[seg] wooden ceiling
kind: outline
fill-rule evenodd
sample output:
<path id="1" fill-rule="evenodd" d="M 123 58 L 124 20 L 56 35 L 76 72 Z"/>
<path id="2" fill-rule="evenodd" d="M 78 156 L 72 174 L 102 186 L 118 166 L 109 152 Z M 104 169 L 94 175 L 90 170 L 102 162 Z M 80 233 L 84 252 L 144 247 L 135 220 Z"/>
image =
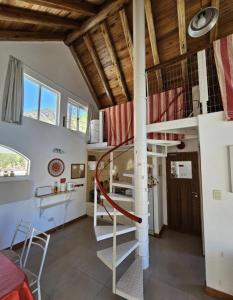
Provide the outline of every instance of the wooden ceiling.
<path id="1" fill-rule="evenodd" d="M 0 41 L 49 41 L 57 40 L 64 41 L 69 48 L 87 83 L 91 93 L 99 108 L 103 108 L 128 101 L 133 99 L 133 74 L 132 1 L 128 0 L 37 0 L 0 0 Z M 147 68 L 164 62 L 187 52 L 204 48 L 216 39 L 233 33 L 233 0 L 145 0 L 146 24 L 146 62 Z M 218 6 L 220 10 L 220 17 L 217 25 L 209 34 L 197 39 L 190 38 L 187 34 L 187 27 L 193 15 L 202 7 L 210 5 Z M 158 86 L 162 87 L 162 73 L 158 70 L 156 74 Z"/>

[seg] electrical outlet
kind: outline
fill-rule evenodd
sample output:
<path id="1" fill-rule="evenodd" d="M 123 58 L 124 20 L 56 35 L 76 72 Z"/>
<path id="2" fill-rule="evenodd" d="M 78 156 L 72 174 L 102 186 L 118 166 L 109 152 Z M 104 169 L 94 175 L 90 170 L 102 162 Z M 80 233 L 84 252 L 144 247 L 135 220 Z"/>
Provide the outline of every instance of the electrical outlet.
<path id="1" fill-rule="evenodd" d="M 220 190 L 213 190 L 213 199 L 216 200 L 222 200 L 222 195 Z"/>

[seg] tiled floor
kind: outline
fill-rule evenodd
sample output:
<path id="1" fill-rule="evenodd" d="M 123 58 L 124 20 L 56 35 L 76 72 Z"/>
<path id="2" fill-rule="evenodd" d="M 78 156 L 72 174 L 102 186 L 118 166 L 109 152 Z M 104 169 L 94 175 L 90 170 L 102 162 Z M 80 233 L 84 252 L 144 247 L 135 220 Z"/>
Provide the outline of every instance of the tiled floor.
<path id="1" fill-rule="evenodd" d="M 94 236 L 92 218 L 86 218 L 74 224 L 56 232 L 52 235 L 44 270 L 42 277 L 43 300 L 101 300 L 122 299 L 112 294 L 111 289 L 111 271 L 96 257 L 96 250 L 107 247 L 111 245 L 111 239 L 97 243 Z M 144 272 L 144 298 L 156 300 L 206 300 L 214 299 L 205 295 L 203 290 L 204 282 L 204 259 L 201 255 L 201 244 L 198 238 L 171 231 L 164 231 L 162 239 L 150 238 L 150 268 Z M 133 255 L 119 267 L 118 273 L 119 277 L 124 271 L 133 259 Z M 38 255 L 34 253 L 34 260 L 32 256 L 30 262 L 36 269 Z M 128 237 L 123 236 L 119 238 L 119 242 L 125 241 Z"/>

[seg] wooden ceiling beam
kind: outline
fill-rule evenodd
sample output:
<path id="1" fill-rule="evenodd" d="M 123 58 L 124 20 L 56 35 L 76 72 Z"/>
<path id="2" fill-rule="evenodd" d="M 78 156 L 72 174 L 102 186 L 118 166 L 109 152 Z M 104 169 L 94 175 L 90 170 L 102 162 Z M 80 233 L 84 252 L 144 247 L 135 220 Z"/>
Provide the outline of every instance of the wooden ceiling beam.
<path id="1" fill-rule="evenodd" d="M 154 65 L 156 65 L 160 63 L 158 51 L 156 35 L 154 22 L 152 10 L 151 0 L 145 0 L 145 11 L 148 29 L 150 42 L 151 46 L 153 59 Z M 159 91 L 161 91 L 163 86 L 163 82 L 162 77 L 161 70 L 157 70 L 156 73 L 158 88 Z"/>
<path id="2" fill-rule="evenodd" d="M 86 72 L 78 55 L 76 50 L 75 49 L 73 45 L 69 47 L 69 48 L 74 59 L 85 81 L 92 96 L 98 108 L 101 109 L 102 107 L 99 100 L 91 83 Z"/>
<path id="3" fill-rule="evenodd" d="M 185 0 L 177 0 L 177 8 L 178 22 L 179 36 L 179 40 L 180 54 L 183 54 L 187 52 L 187 46 L 186 31 L 186 27 L 185 10 Z"/>
<path id="4" fill-rule="evenodd" d="M 31 10 L 17 7 L 17 8 L 12 6 L 0 4 L 0 20 L 3 21 L 1 20 L 12 22 L 31 24 L 43 25 L 53 27 L 62 27 L 70 29 L 77 28 L 80 24 L 72 20 L 59 17 L 49 14 Z"/>
<path id="5" fill-rule="evenodd" d="M 99 75 L 102 81 L 105 91 L 111 102 L 114 106 L 116 103 L 110 87 L 109 84 L 108 80 L 106 76 L 103 68 L 100 61 L 97 53 L 95 49 L 91 39 L 88 33 L 83 37 L 86 46 L 93 61 Z"/>
<path id="6" fill-rule="evenodd" d="M 126 83 L 120 64 L 118 59 L 117 56 L 116 50 L 112 42 L 108 28 L 106 22 L 103 22 L 100 27 L 101 27 L 101 31 L 103 35 L 108 52 L 111 58 L 112 63 L 114 67 L 116 75 L 118 79 L 119 84 L 122 90 L 123 95 L 126 97 L 127 101 L 131 100 L 130 99 L 130 98 Z"/>
<path id="7" fill-rule="evenodd" d="M 103 7 L 97 15 L 88 19 L 88 20 L 84 22 L 80 29 L 74 31 L 69 34 L 64 42 L 68 45 L 72 44 L 72 43 L 90 30 L 94 27 L 102 22 L 108 17 L 112 15 L 118 11 L 126 4 L 131 0 L 112 0 L 107 6 Z"/>
<path id="8" fill-rule="evenodd" d="M 0 41 L 63 41 L 65 37 L 65 34 L 61 33 L 57 33 L 39 32 L 17 31 L 7 30 L 0 30 Z"/>
<path id="9" fill-rule="evenodd" d="M 181 55 L 187 52 L 187 43 L 186 28 L 186 24 L 185 5 L 185 0 L 177 0 L 177 9 L 178 23 L 179 37 L 179 41 L 180 53 Z M 187 78 L 188 73 L 187 60 L 188 59 L 185 59 L 181 61 L 182 75 L 183 81 L 185 82 Z"/>
<path id="10" fill-rule="evenodd" d="M 133 43 L 132 36 L 130 30 L 128 21 L 125 9 L 124 8 L 120 10 L 119 13 L 121 21 L 121 23 L 123 30 L 126 42 L 130 57 L 132 65 L 133 65 Z"/>
<path id="11" fill-rule="evenodd" d="M 210 43 L 214 43 L 212 42 L 215 41 L 218 37 L 218 21 L 217 23 L 214 27 L 210 32 Z M 211 6 L 216 7 L 219 11 L 220 5 L 220 0 L 211 0 Z"/>
<path id="12" fill-rule="evenodd" d="M 22 0 L 22 1 L 30 4 L 37 5 L 49 8 L 70 11 L 78 13 L 84 15 L 88 16 L 92 16 L 96 14 L 98 6 L 87 2 L 76 1 L 72 0 Z"/>

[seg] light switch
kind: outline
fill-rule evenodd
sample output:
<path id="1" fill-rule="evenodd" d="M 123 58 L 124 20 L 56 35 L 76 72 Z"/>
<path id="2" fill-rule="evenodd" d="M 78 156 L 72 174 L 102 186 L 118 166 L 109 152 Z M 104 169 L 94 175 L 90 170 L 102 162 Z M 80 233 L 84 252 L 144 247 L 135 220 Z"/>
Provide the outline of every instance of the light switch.
<path id="1" fill-rule="evenodd" d="M 219 190 L 213 190 L 213 199 L 216 200 L 221 200 L 222 198 L 221 191 Z"/>

